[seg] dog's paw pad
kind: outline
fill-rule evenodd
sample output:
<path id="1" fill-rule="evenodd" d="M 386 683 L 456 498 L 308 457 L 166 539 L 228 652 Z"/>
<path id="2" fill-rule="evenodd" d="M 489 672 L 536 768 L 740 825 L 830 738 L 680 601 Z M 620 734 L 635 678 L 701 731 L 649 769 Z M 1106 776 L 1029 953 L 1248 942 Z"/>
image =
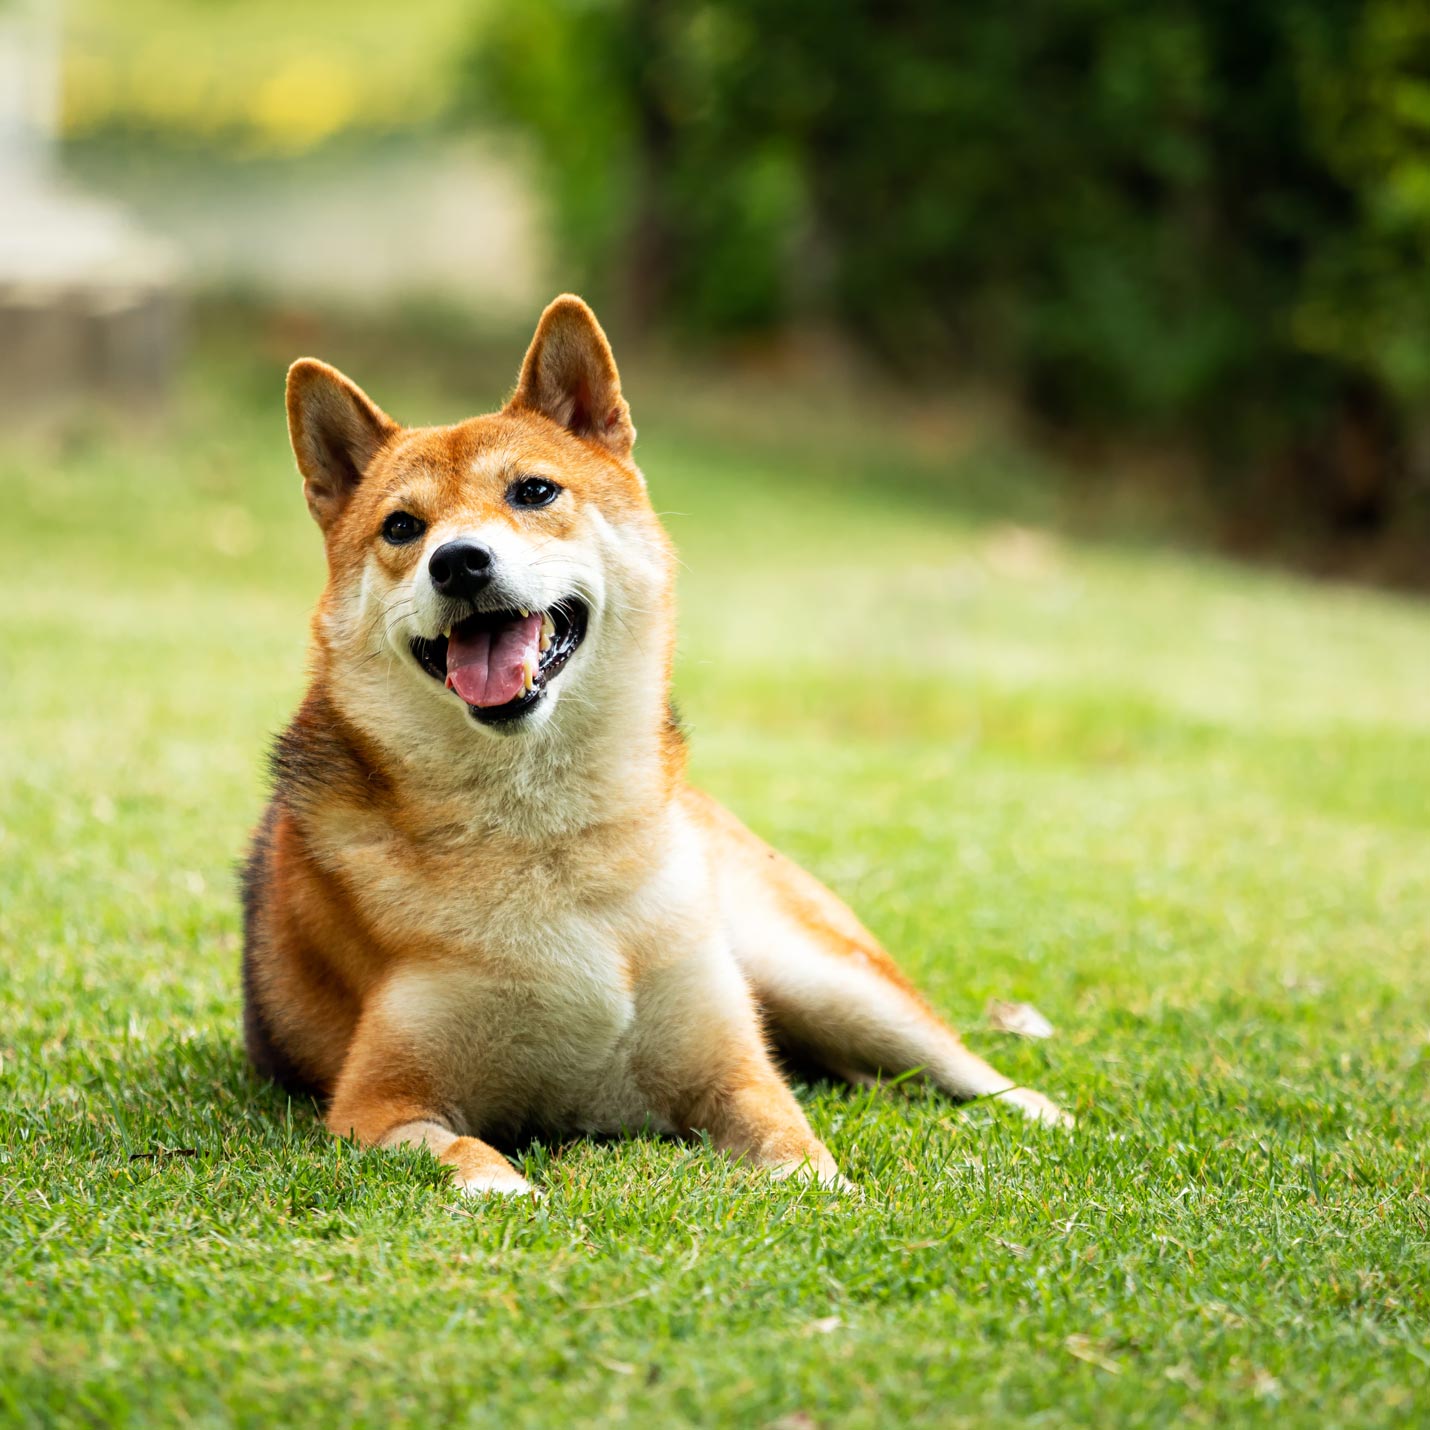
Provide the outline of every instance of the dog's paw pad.
<path id="1" fill-rule="evenodd" d="M 1012 1105 L 1030 1119 L 1046 1125 L 1065 1128 L 1076 1127 L 1076 1120 L 1045 1095 L 1028 1088 L 1013 1088 L 999 1096 L 999 1101 Z"/>
<path id="2" fill-rule="evenodd" d="M 501 1196 L 540 1195 L 525 1178 L 513 1170 L 503 1171 L 498 1170 L 492 1171 L 484 1170 L 464 1177 L 460 1176 L 454 1177 L 454 1182 L 461 1195 L 471 1197 L 495 1195 Z"/>
<path id="3" fill-rule="evenodd" d="M 789 1180 L 816 1184 L 825 1190 L 844 1194 L 857 1192 L 857 1188 L 843 1176 L 827 1153 L 817 1157 L 806 1157 L 799 1160 L 791 1160 L 771 1165 L 768 1170 L 771 1177 L 776 1181 Z"/>

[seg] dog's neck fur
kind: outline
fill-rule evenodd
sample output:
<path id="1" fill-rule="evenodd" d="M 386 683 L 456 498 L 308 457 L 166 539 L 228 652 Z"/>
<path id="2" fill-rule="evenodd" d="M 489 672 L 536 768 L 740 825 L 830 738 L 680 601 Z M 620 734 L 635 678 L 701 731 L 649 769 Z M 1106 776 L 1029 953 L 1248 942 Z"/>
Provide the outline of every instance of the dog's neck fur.
<path id="1" fill-rule="evenodd" d="M 403 810 L 402 826 L 416 836 L 440 831 L 445 837 L 535 842 L 576 835 L 590 828 L 656 819 L 665 811 L 684 769 L 684 745 L 671 717 L 669 697 L 670 631 L 643 648 L 623 633 L 607 635 L 630 646 L 618 656 L 605 651 L 599 668 L 588 672 L 581 690 L 562 691 L 548 721 L 535 730 L 505 735 L 478 728 L 457 702 L 423 687 L 428 677 L 400 667 L 396 656 L 366 664 L 344 682 L 323 678 L 342 665 L 317 629 L 314 691 L 327 690 L 325 715 L 354 775 L 343 787 L 385 791 L 387 800 Z"/>

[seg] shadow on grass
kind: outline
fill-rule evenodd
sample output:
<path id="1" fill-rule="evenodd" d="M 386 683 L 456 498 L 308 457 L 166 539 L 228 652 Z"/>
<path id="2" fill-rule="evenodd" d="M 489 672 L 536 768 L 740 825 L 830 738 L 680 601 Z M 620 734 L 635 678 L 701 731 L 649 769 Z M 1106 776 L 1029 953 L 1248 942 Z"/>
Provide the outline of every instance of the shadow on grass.
<path id="1" fill-rule="evenodd" d="M 252 1072 L 238 1038 L 212 1033 L 168 1038 L 142 1050 L 120 1044 L 84 1050 L 73 1078 L 26 1114 L 50 1144 L 81 1160 L 107 1159 L 157 1171 L 167 1165 L 221 1163 L 256 1169 L 279 1163 L 323 1163 L 359 1154 L 357 1148 L 331 1136 L 323 1123 L 323 1103 L 308 1097 L 294 1097 Z M 546 1168 L 577 1148 L 632 1144 L 695 1147 L 705 1140 L 699 1134 L 679 1139 L 638 1124 L 616 1133 L 566 1133 L 526 1124 L 483 1134 L 500 1152 L 532 1170 Z M 875 1092 L 819 1075 L 815 1068 L 801 1066 L 788 1070 L 797 1096 L 808 1106 L 838 1106 L 852 1113 L 872 1098 L 906 1101 L 886 1087 Z M 440 1172 L 417 1151 L 396 1154 L 401 1163 L 410 1159 L 425 1169 L 422 1180 L 440 1180 Z"/>
<path id="2" fill-rule="evenodd" d="M 276 1143 L 312 1145 L 326 1138 L 316 1103 L 307 1098 L 294 1099 L 252 1073 L 238 1040 L 211 1033 L 166 1038 L 152 1047 L 137 1048 L 121 1043 L 84 1045 L 75 1050 L 63 1081 L 53 1075 L 47 1092 L 21 1113 L 49 1142 L 77 1156 L 119 1156 L 136 1162 L 229 1155 L 243 1142 L 270 1147 Z"/>
<path id="3" fill-rule="evenodd" d="M 138 1163 L 224 1155 L 245 1160 L 280 1149 L 310 1155 L 335 1143 L 323 1123 L 324 1105 L 317 1099 L 293 1096 L 252 1072 L 237 1036 L 209 1032 L 167 1039 L 142 1050 L 120 1044 L 90 1046 L 79 1051 L 71 1076 L 21 1114 L 52 1143 L 79 1155 L 119 1156 Z M 812 1110 L 838 1108 L 841 1115 L 895 1110 L 913 1124 L 929 1112 L 940 1115 L 963 1106 L 913 1079 L 889 1079 L 868 1087 L 853 1085 L 786 1051 L 780 1069 L 803 1105 Z M 503 1153 L 517 1159 L 550 1160 L 577 1146 L 637 1142 L 693 1145 L 702 1137 L 675 1138 L 638 1124 L 614 1133 L 567 1133 L 529 1124 L 485 1131 L 482 1135 Z"/>

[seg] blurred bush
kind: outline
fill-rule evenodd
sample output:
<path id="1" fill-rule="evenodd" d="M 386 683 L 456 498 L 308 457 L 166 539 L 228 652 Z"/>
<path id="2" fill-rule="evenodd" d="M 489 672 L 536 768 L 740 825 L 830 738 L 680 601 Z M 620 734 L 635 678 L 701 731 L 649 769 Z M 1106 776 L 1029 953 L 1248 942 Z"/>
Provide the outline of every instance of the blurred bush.
<path id="1" fill-rule="evenodd" d="M 929 376 L 968 363 L 1015 382 L 1042 412 L 1061 421 L 1191 441 L 1228 493 L 1252 489 L 1263 508 L 1310 513 L 1339 526 L 1379 526 L 1404 512 L 1415 469 L 1416 421 L 1430 386 L 1430 12 L 1419 0 L 1041 0 L 1011 7 L 948 4 L 941 0 L 711 0 L 678 8 L 649 0 L 534 0 L 485 13 L 468 52 L 465 87 L 475 109 L 515 122 L 533 135 L 571 271 L 596 294 L 708 335 L 753 334 L 796 320 L 833 318 L 892 363 Z"/>

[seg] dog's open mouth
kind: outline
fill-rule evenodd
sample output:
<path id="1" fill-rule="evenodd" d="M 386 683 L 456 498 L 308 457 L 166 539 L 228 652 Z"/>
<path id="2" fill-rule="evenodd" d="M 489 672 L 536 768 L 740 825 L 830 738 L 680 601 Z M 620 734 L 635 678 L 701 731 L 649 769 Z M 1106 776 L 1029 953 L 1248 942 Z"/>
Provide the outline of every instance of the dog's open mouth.
<path id="1" fill-rule="evenodd" d="M 585 637 L 589 614 L 584 602 L 569 597 L 545 611 L 510 610 L 472 613 L 454 624 L 446 634 L 433 639 L 413 638 L 411 650 L 424 670 L 466 702 L 474 719 L 491 724 L 517 719 L 529 712 L 543 698 L 547 684 L 558 674 Z"/>

